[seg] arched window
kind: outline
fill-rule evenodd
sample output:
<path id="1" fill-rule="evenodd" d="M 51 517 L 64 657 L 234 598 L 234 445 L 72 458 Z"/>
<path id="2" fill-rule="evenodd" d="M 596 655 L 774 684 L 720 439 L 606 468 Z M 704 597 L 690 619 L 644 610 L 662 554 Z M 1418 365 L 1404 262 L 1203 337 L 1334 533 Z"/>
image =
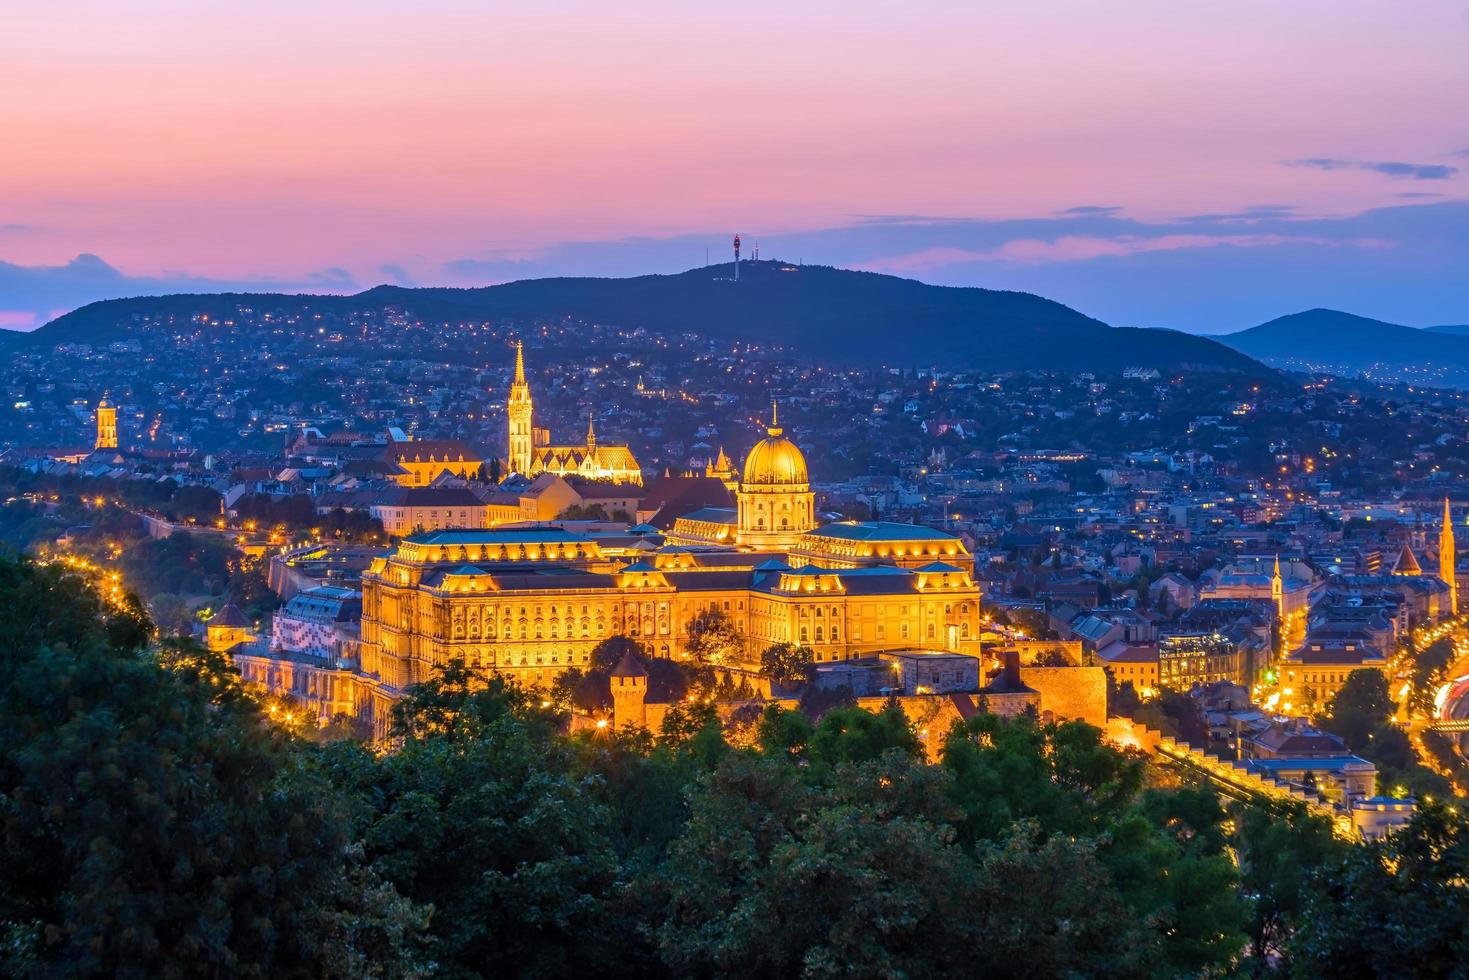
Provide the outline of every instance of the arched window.
<path id="1" fill-rule="evenodd" d="M 799 638 L 800 636 L 800 642 L 805 643 L 809 641 L 809 636 L 808 627 L 803 624 L 800 628 Z"/>

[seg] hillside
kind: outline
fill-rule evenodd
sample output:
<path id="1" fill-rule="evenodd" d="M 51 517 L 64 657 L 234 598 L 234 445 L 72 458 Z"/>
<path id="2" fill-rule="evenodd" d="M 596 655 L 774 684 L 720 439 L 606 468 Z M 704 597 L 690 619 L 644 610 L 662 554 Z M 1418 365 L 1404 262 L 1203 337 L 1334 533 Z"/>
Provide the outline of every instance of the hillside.
<path id="1" fill-rule="evenodd" d="M 1456 335 L 1456 328 L 1424 330 L 1333 310 L 1315 309 L 1281 317 L 1247 330 L 1217 337 L 1222 343 L 1273 366 L 1302 370 L 1319 370 L 1345 374 L 1368 373 L 1380 379 L 1469 386 L 1469 336 Z"/>
<path id="2" fill-rule="evenodd" d="M 1425 328 L 1426 332 L 1469 336 L 1469 324 L 1451 324 L 1449 325 L 1442 325 L 1432 326 Z"/>
<path id="3" fill-rule="evenodd" d="M 227 294 L 132 299 L 95 303 L 64 316 L 33 332 L 30 343 L 104 342 L 128 335 L 135 313 L 171 313 L 184 319 L 201 314 L 228 318 L 238 306 L 331 314 L 391 305 L 405 308 L 425 320 L 480 318 L 530 321 L 569 318 L 668 332 L 694 331 L 720 339 L 782 344 L 803 354 L 845 364 L 959 364 L 1008 369 L 1114 370 L 1138 364 L 1168 370 L 1183 368 L 1259 370 L 1260 365 L 1211 339 L 1171 331 L 1113 328 L 1056 302 L 1025 293 L 936 286 L 879 274 L 763 261 L 742 263 L 739 283 L 731 281 L 731 265 L 704 267 L 682 273 L 621 279 L 559 278 L 520 281 L 475 289 L 378 287 L 350 297 Z"/>

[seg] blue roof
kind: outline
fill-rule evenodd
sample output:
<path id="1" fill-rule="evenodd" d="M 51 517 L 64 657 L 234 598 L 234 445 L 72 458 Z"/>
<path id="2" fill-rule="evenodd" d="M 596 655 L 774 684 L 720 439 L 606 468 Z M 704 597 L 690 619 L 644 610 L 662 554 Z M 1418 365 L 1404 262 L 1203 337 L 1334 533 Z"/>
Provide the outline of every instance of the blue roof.
<path id="1" fill-rule="evenodd" d="M 585 535 L 571 532 L 562 527 L 548 526 L 531 528 L 497 529 L 441 529 L 414 534 L 404 538 L 405 542 L 422 545 L 489 544 L 511 544 L 541 542 L 585 542 L 591 540 Z"/>
<path id="2" fill-rule="evenodd" d="M 878 521 L 874 522 L 843 522 L 825 525 L 806 533 L 810 536 L 831 537 L 848 540 L 873 541 L 956 540 L 956 536 L 948 532 L 925 526 L 893 522 Z"/>
<path id="3" fill-rule="evenodd" d="M 705 507 L 681 516 L 676 519 L 698 522 L 721 524 L 735 524 L 738 519 L 738 513 L 736 508 L 710 507 Z"/>
<path id="4" fill-rule="evenodd" d="M 1243 760 L 1251 768 L 1269 772 L 1278 771 L 1308 770 L 1315 771 L 1335 771 L 1354 765 L 1372 766 L 1369 761 L 1353 755 L 1320 758 L 1282 758 L 1266 759 L 1254 758 Z"/>
<path id="5" fill-rule="evenodd" d="M 621 571 L 627 572 L 631 571 L 636 572 L 657 572 L 658 568 L 645 560 L 640 560 L 622 568 Z"/>
<path id="6" fill-rule="evenodd" d="M 920 567 L 916 571 L 928 573 L 956 573 L 964 571 L 957 566 L 942 562 L 933 562 Z"/>

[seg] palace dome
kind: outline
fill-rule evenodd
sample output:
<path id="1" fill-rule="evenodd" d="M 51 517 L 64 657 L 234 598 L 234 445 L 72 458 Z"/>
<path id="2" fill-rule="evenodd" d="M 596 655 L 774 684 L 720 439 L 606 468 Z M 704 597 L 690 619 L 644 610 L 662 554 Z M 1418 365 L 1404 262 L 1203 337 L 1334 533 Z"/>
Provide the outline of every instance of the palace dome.
<path id="1" fill-rule="evenodd" d="M 741 476 L 741 484 L 748 485 L 781 486 L 809 484 L 808 468 L 803 454 L 795 444 L 784 437 L 773 408 L 771 425 L 767 428 L 768 436 L 753 447 L 746 458 Z"/>

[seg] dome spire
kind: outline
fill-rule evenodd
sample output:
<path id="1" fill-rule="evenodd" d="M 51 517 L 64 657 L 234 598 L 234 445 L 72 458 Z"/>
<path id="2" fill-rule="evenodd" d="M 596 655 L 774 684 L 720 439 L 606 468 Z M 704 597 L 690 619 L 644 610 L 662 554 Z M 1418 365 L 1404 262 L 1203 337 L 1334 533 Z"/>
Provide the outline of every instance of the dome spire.
<path id="1" fill-rule="evenodd" d="M 773 398 L 772 403 L 771 423 L 767 430 L 768 434 L 773 437 L 777 437 L 782 435 L 783 431 L 778 422 L 778 410 L 777 403 Z"/>

